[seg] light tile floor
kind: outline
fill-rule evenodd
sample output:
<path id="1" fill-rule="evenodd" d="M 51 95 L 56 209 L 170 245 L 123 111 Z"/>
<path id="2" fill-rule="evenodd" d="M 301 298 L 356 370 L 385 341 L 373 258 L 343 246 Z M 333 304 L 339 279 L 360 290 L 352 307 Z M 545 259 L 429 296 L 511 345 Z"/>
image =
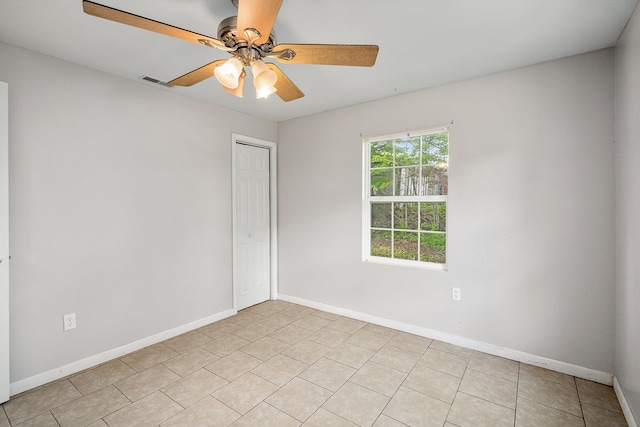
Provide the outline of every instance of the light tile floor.
<path id="1" fill-rule="evenodd" d="M 0 426 L 181 426 L 300 426 L 313 427 L 336 426 L 434 426 L 443 427 L 560 426 L 605 427 L 627 426 L 612 388 L 551 371 L 352 319 L 281 301 L 270 301 L 244 310 L 234 316 L 14 397 L 1 407 Z"/>

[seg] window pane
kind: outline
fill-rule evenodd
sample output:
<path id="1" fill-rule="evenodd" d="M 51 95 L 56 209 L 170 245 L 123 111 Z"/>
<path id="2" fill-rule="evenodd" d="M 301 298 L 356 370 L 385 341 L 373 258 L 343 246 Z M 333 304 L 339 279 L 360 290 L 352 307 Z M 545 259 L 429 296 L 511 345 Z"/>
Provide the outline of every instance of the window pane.
<path id="1" fill-rule="evenodd" d="M 412 138 L 407 138 L 395 140 L 395 166 L 399 166 L 420 165 L 420 137 L 414 137 Z"/>
<path id="2" fill-rule="evenodd" d="M 439 231 L 443 232 L 446 231 L 446 202 L 440 202 L 436 203 L 420 203 L 420 230 L 425 231 Z"/>
<path id="3" fill-rule="evenodd" d="M 371 230 L 371 243 L 370 247 L 372 256 L 376 256 L 392 258 L 391 231 L 387 231 Z"/>
<path id="4" fill-rule="evenodd" d="M 393 141 L 378 141 L 371 143 L 371 168 L 388 167 L 393 166 Z"/>
<path id="5" fill-rule="evenodd" d="M 421 233 L 420 256 L 421 261 L 437 263 L 446 263 L 446 234 L 442 233 Z"/>
<path id="6" fill-rule="evenodd" d="M 418 230 L 418 203 L 394 203 L 394 229 L 401 229 Z"/>
<path id="7" fill-rule="evenodd" d="M 420 187 L 420 167 L 403 167 L 396 169 L 395 180 L 395 195 L 400 196 L 415 196 L 419 195 Z"/>
<path id="8" fill-rule="evenodd" d="M 422 147 L 422 164 L 427 165 L 438 166 L 442 169 L 448 166 L 448 133 L 441 133 L 439 134 L 431 134 L 423 136 Z"/>
<path id="9" fill-rule="evenodd" d="M 438 134 L 424 135 L 422 143 L 422 162 L 421 195 L 444 195 L 448 194 L 448 134 L 445 133 Z"/>
<path id="10" fill-rule="evenodd" d="M 371 208 L 371 227 L 376 228 L 391 228 L 391 217 L 392 203 L 372 203 Z"/>
<path id="11" fill-rule="evenodd" d="M 421 195 L 448 195 L 448 177 L 447 172 L 432 166 L 423 166 L 422 170 L 421 189 Z"/>
<path id="12" fill-rule="evenodd" d="M 393 169 L 390 168 L 386 169 L 377 169 L 371 171 L 371 196 L 393 196 L 393 188 L 392 184 L 393 176 Z"/>
<path id="13" fill-rule="evenodd" d="M 394 232 L 394 258 L 412 260 L 418 260 L 418 233 L 414 232 Z"/>

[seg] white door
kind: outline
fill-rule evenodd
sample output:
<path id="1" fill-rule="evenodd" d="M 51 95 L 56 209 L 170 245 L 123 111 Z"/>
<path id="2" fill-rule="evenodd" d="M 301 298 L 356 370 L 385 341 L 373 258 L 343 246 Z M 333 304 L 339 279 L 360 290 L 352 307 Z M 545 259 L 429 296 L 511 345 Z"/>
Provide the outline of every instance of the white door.
<path id="1" fill-rule="evenodd" d="M 271 275 L 270 208 L 270 150 L 266 148 L 236 143 L 235 187 L 235 237 L 236 281 L 235 285 L 237 301 L 236 307 L 237 311 L 270 299 L 271 287 L 270 281 Z"/>
<path id="2" fill-rule="evenodd" d="M 8 199 L 8 84 L 0 82 L 0 403 L 7 401 L 9 397 L 9 387 L 10 381 L 9 370 L 9 249 Z"/>

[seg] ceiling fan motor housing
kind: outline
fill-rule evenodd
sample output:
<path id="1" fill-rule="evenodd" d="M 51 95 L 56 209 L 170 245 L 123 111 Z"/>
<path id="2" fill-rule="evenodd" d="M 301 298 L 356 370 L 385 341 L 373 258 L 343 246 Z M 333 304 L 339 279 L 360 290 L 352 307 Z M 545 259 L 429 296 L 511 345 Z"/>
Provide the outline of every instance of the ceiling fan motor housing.
<path id="1" fill-rule="evenodd" d="M 249 43 L 245 38 L 240 36 L 237 27 L 237 16 L 232 16 L 221 21 L 218 27 L 217 37 L 228 47 L 239 51 L 243 48 L 249 47 Z M 269 36 L 268 40 L 264 43 L 259 45 L 251 44 L 251 50 L 258 53 L 258 58 L 261 58 L 271 53 L 273 49 L 277 44 L 276 36 L 274 31 L 272 31 Z"/>

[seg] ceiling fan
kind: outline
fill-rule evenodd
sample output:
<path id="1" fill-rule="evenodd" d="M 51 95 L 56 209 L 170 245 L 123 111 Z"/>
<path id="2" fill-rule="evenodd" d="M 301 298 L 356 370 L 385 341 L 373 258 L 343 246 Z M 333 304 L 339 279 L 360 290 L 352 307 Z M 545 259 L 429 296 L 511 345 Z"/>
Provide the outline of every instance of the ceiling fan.
<path id="1" fill-rule="evenodd" d="M 213 76 L 220 82 L 224 90 L 242 99 L 244 81 L 247 74 L 244 67 L 250 67 L 257 98 L 264 98 L 275 92 L 283 101 L 287 102 L 303 97 L 303 92 L 273 63 L 265 63 L 263 59 L 274 59 L 282 63 L 357 66 L 373 66 L 376 60 L 379 48 L 375 45 L 307 44 L 278 44 L 272 28 L 283 0 L 230 0 L 238 9 L 238 15 L 223 20 L 218 27 L 217 38 L 204 35 L 103 5 L 87 0 L 83 0 L 83 10 L 87 14 L 177 38 L 221 50 L 231 54 L 232 58 L 216 60 L 168 82 L 168 86 L 191 86 Z"/>

